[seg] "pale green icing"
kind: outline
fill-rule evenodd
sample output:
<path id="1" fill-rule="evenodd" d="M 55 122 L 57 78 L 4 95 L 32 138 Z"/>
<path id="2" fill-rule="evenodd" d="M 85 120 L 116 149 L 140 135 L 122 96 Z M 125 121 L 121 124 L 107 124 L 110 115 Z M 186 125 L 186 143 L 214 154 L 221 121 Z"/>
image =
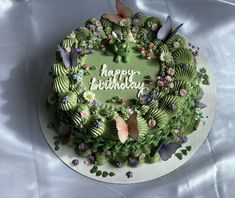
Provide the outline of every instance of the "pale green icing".
<path id="1" fill-rule="evenodd" d="M 192 53 L 192 52 L 189 51 L 189 49 L 184 48 L 180 48 L 176 50 L 173 53 L 174 60 L 176 64 L 192 64 L 194 60 Z"/>
<path id="2" fill-rule="evenodd" d="M 68 74 L 69 70 L 65 68 L 66 67 L 62 64 L 64 63 L 55 63 L 54 65 L 53 63 L 52 69 L 52 73 L 56 76 L 62 76 Z"/>
<path id="3" fill-rule="evenodd" d="M 131 49 L 129 61 L 128 63 L 117 63 L 113 62 L 113 56 L 107 56 L 102 53 L 104 52 L 99 52 L 95 51 L 92 55 L 86 57 L 86 58 L 85 62 L 91 66 L 96 66 L 97 69 L 93 71 L 91 75 L 89 76 L 84 76 L 83 81 L 85 86 L 88 88 L 90 87 L 89 82 L 90 82 L 92 77 L 94 77 L 97 79 L 103 80 L 107 80 L 109 78 L 105 77 L 101 77 L 100 74 L 101 65 L 106 64 L 110 70 L 121 69 L 129 70 L 140 71 L 141 75 L 136 75 L 133 80 L 133 81 L 138 82 L 143 82 L 144 80 L 144 76 L 151 76 L 153 80 L 156 80 L 156 74 L 158 74 L 160 67 L 158 61 L 155 59 L 149 60 L 141 58 L 138 58 L 138 53 Z M 106 103 L 106 101 L 113 97 L 118 96 L 121 98 L 124 98 L 128 100 L 136 98 L 138 90 L 133 89 L 127 89 L 125 90 L 97 90 L 93 91 L 96 95 L 97 100 L 98 100 L 102 103 Z"/>
<path id="4" fill-rule="evenodd" d="M 68 92 L 70 84 L 69 78 L 66 76 L 59 76 L 55 78 L 53 84 L 53 88 L 54 92 L 59 93 L 59 94 Z"/>
<path id="5" fill-rule="evenodd" d="M 71 92 L 69 92 L 63 96 L 61 97 L 59 107 L 61 110 L 68 111 L 75 108 L 77 104 L 77 97 L 76 93 L 69 91 Z M 63 101 L 65 100 L 64 97 L 68 97 L 68 101 L 67 102 Z"/>

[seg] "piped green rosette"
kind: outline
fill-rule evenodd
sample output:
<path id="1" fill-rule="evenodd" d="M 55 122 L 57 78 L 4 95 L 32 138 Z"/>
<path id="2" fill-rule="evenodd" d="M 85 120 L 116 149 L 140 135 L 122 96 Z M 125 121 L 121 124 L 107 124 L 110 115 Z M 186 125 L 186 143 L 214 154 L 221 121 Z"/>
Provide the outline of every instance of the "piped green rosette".
<path id="1" fill-rule="evenodd" d="M 79 156 L 86 157 L 92 163 L 99 165 L 110 163 L 117 167 L 128 165 L 132 167 L 138 167 L 145 163 L 154 163 L 164 159 L 163 148 L 174 144 L 180 146 L 185 143 L 188 135 L 196 130 L 202 118 L 200 109 L 203 105 L 199 102 L 204 93 L 200 87 L 200 73 L 197 69 L 196 57 L 198 53 L 195 49 L 181 34 L 175 33 L 164 39 L 157 36 L 164 24 L 159 17 L 150 17 L 142 13 L 137 13 L 130 17 L 126 17 L 117 23 L 102 15 L 100 20 L 93 18 L 86 21 L 85 26 L 72 31 L 60 44 L 60 48 L 57 52 L 57 61 L 51 67 L 53 82 L 52 86 L 53 92 L 48 98 L 48 103 L 56 108 L 56 117 L 59 123 L 64 123 L 70 127 L 73 141 L 69 143 Z M 100 65 L 92 67 L 86 64 L 86 58 L 95 51 L 99 51 L 107 56 L 112 56 L 115 63 L 128 63 L 130 50 L 135 50 L 136 58 L 147 59 L 151 66 L 151 61 L 158 60 L 160 67 L 160 72 L 156 72 L 156 79 L 147 78 L 146 83 L 150 87 L 149 91 L 127 102 L 118 96 L 111 98 L 109 103 L 99 101 L 95 94 L 85 85 L 83 80 L 85 76 L 93 76 L 92 72 Z M 122 118 L 131 134 L 129 121 L 133 112 L 138 113 L 134 125 L 139 137 L 135 138 L 130 135 L 123 143 L 120 138 L 121 130 L 116 119 L 117 114 Z"/>

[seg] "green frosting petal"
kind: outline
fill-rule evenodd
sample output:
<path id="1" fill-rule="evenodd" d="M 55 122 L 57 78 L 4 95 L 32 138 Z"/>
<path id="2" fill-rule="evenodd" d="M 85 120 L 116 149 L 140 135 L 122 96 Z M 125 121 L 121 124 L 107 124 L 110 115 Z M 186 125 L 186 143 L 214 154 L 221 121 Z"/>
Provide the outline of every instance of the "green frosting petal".
<path id="1" fill-rule="evenodd" d="M 79 112 L 76 112 L 73 116 L 72 114 L 72 118 L 71 116 L 73 122 L 75 125 L 76 126 L 80 128 L 82 127 L 84 121 L 82 117 L 81 119 L 81 116 Z"/>
<path id="2" fill-rule="evenodd" d="M 63 93 L 64 93 L 68 92 L 70 84 L 69 78 L 66 76 L 59 76 L 55 78 L 53 84 L 53 91 L 60 94 Z"/>
<path id="3" fill-rule="evenodd" d="M 137 119 L 139 134 L 139 139 L 140 141 L 144 139 L 144 138 L 148 132 L 149 127 L 148 126 L 146 122 L 146 120 L 139 116 L 138 115 Z"/>
<path id="4" fill-rule="evenodd" d="M 162 108 L 166 108 L 164 109 L 169 110 L 169 105 L 174 104 L 176 105 L 176 109 L 175 112 L 176 112 L 181 109 L 182 105 L 181 107 L 183 100 L 184 102 L 184 98 L 178 96 L 168 95 L 166 96 L 160 100 L 161 109 Z"/>
<path id="5" fill-rule="evenodd" d="M 137 12 L 139 13 L 134 14 L 132 18 L 132 20 L 133 22 L 136 18 L 138 20 L 136 24 L 136 26 L 140 27 L 144 26 L 144 24 L 146 21 L 148 17 L 148 16 L 141 12 Z"/>
<path id="6" fill-rule="evenodd" d="M 78 40 L 75 38 L 67 38 L 63 40 L 61 44 L 63 48 L 72 47 L 75 43 L 75 47 L 79 46 L 78 45 Z"/>
<path id="7" fill-rule="evenodd" d="M 158 29 L 161 27 L 162 23 L 161 19 L 157 17 L 149 17 L 145 22 L 144 26 L 147 28 L 152 28 L 150 27 L 154 24 L 157 24 L 158 25 Z"/>
<path id="8" fill-rule="evenodd" d="M 52 65 L 52 71 L 53 75 L 58 76 L 62 76 L 68 74 L 68 69 L 65 68 L 63 64 L 64 63 L 56 63 Z"/>
<path id="9" fill-rule="evenodd" d="M 76 93 L 75 93 L 71 91 L 69 92 L 60 99 L 61 101 L 59 105 L 59 108 L 64 111 L 68 111 L 75 108 L 77 104 L 77 97 Z M 65 102 L 65 97 L 67 97 L 67 99 Z"/>
<path id="10" fill-rule="evenodd" d="M 152 100 L 149 104 L 149 107 L 152 108 L 158 108 L 159 104 L 160 103 L 156 100 Z"/>
<path id="11" fill-rule="evenodd" d="M 161 128 L 162 128 L 169 122 L 170 118 L 168 114 L 165 110 L 156 108 L 151 108 L 153 109 L 150 109 L 148 113 L 147 114 L 147 115 L 149 119 L 152 118 L 156 121 L 158 127 Z"/>
<path id="12" fill-rule="evenodd" d="M 179 48 L 185 48 L 187 44 L 185 39 L 182 35 L 178 34 L 176 34 L 170 38 L 167 42 L 166 44 L 167 44 L 169 50 L 171 51 L 175 51 L 177 49 L 175 48 L 174 47 L 174 43 L 177 42 L 179 43 Z"/>
<path id="13" fill-rule="evenodd" d="M 83 41 L 85 41 L 90 37 L 91 33 L 86 27 L 83 27 L 79 29 L 76 31 L 76 38 L 79 44 Z"/>
<path id="14" fill-rule="evenodd" d="M 190 49 L 182 48 L 180 48 L 176 50 L 173 53 L 173 57 L 176 64 L 192 64 L 194 60 L 192 53 L 188 50 Z"/>
<path id="15" fill-rule="evenodd" d="M 176 80 L 183 80 L 189 82 L 191 82 L 193 80 L 196 73 L 196 69 L 195 66 L 191 65 L 190 64 L 188 69 L 183 68 L 183 66 L 182 65 L 178 65 L 175 70 L 175 74 L 174 76 Z"/>
<path id="16" fill-rule="evenodd" d="M 157 162 L 155 161 L 160 161 L 160 157 L 159 153 L 156 152 L 153 156 L 151 155 L 150 154 L 145 157 L 145 162 L 151 164 Z"/>
<path id="17" fill-rule="evenodd" d="M 101 23 L 105 32 L 107 35 L 111 35 L 112 29 L 113 31 L 113 27 L 115 24 L 114 23 L 107 19 L 102 16 L 100 22 L 101 20 Z"/>
<path id="18" fill-rule="evenodd" d="M 105 155 L 106 154 L 101 153 L 103 154 L 100 153 L 97 153 L 95 157 L 97 165 L 103 165 L 107 163 L 108 159 Z"/>

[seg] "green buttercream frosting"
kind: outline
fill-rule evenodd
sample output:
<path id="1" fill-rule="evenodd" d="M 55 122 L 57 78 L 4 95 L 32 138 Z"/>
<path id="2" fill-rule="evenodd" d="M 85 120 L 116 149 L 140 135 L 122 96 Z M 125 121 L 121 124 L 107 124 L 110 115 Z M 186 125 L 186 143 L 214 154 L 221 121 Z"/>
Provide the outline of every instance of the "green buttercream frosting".
<path id="1" fill-rule="evenodd" d="M 164 25 L 161 19 L 155 16 L 149 16 L 139 12 L 128 18 L 121 18 L 116 22 L 110 20 L 102 15 L 100 20 L 93 18 L 87 20 L 84 26 L 77 29 L 60 42 L 61 49 L 57 51 L 57 62 L 52 65 L 50 74 L 53 80 L 52 89 L 53 91 L 48 98 L 48 104 L 56 108 L 55 114 L 58 123 L 62 122 L 71 127 L 71 134 L 68 138 L 68 145 L 75 149 L 77 155 L 88 158 L 93 163 L 100 165 L 110 163 L 117 167 L 129 164 L 133 167 L 138 167 L 145 163 L 154 163 L 160 160 L 160 156 L 157 150 L 162 143 L 170 143 L 176 140 L 183 145 L 183 138 L 195 130 L 203 116 L 198 110 L 195 105 L 203 96 L 200 85 L 201 81 L 205 83 L 210 82 L 204 68 L 198 72 L 196 59 L 197 53 L 195 46 L 188 44 L 186 39 L 180 34 L 168 35 L 166 39 L 158 40 L 158 32 Z M 133 134 L 127 134 L 137 126 L 138 139 L 133 139 Z M 74 61 L 73 57 L 77 57 L 77 64 L 69 68 L 64 67 Z M 96 174 L 101 177 L 102 172 L 97 169 Z M 69 48 L 76 47 L 76 54 Z M 137 112 L 137 118 L 133 117 L 133 112 Z M 103 178 L 109 174 L 104 171 Z M 123 135 L 126 140 L 121 142 Z"/>
<path id="2" fill-rule="evenodd" d="M 61 94 L 65 93 L 69 91 L 70 82 L 68 77 L 66 76 L 59 76 L 55 78 L 53 84 L 53 91 L 57 93 Z"/>
<path id="3" fill-rule="evenodd" d="M 61 110 L 68 111 L 75 108 L 77 104 L 77 97 L 76 93 L 75 93 L 71 91 L 61 97 L 59 107 Z"/>

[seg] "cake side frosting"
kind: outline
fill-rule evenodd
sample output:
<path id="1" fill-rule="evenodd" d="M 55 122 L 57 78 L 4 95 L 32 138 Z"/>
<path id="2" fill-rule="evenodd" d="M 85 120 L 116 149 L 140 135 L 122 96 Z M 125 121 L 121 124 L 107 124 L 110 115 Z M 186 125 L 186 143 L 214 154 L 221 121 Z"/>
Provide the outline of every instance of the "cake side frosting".
<path id="1" fill-rule="evenodd" d="M 103 14 L 99 20 L 94 18 L 87 20 L 85 26 L 72 31 L 60 44 L 56 53 L 56 62 L 52 66 L 51 72 L 53 93 L 48 98 L 48 103 L 54 107 L 59 125 L 56 129 L 62 142 L 71 146 L 79 156 L 88 158 L 91 163 L 101 165 L 109 162 L 118 167 L 127 164 L 134 168 L 144 163 L 154 163 L 160 160 L 168 160 L 187 140 L 187 136 L 194 131 L 204 118 L 201 112 L 202 108 L 207 106 L 199 101 L 203 96 L 203 91 L 200 86 L 201 81 L 208 83 L 208 77 L 203 69 L 198 70 L 196 58 L 199 49 L 187 41 L 182 35 L 177 33 L 182 24 L 173 29 L 171 16 L 164 22 L 158 17 L 150 17 L 143 13 L 133 13 L 130 9 L 117 0 L 117 8 L 118 14 Z"/>

